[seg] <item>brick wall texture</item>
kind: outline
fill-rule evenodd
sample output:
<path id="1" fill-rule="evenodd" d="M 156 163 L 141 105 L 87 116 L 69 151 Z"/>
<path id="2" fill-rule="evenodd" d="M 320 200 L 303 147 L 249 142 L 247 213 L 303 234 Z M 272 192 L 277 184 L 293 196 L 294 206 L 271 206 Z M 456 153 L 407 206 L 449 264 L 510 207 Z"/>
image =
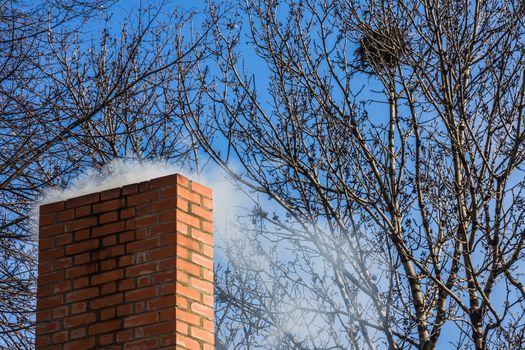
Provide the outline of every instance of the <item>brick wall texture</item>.
<path id="1" fill-rule="evenodd" d="M 36 350 L 130 349 L 171 349 L 212 350 L 214 342 L 213 309 L 213 250 L 212 227 L 212 195 L 211 190 L 180 175 L 171 175 L 144 182 L 40 206 L 39 269 L 37 303 Z"/>

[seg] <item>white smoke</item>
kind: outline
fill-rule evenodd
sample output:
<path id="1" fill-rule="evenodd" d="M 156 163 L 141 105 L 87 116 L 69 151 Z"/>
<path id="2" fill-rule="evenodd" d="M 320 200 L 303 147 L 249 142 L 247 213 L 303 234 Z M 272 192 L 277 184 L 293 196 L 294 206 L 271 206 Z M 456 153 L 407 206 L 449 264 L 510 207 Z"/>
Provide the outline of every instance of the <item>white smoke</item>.
<path id="1" fill-rule="evenodd" d="M 36 239 L 38 228 L 38 209 L 40 205 L 61 201 L 92 193 L 120 187 L 130 184 L 137 183 L 172 174 L 178 173 L 211 188 L 214 196 L 214 224 L 216 238 L 226 240 L 241 237 L 240 233 L 228 224 L 235 216 L 240 206 L 247 204 L 248 200 L 228 179 L 224 172 L 216 168 L 210 168 L 203 174 L 192 173 L 182 170 L 175 165 L 163 160 L 146 160 L 142 161 L 130 159 L 114 159 L 101 169 L 95 169 L 89 168 L 83 171 L 80 175 L 69 182 L 65 188 L 55 187 L 49 187 L 43 190 L 32 211 L 33 232 Z"/>
<path id="2" fill-rule="evenodd" d="M 38 204 L 40 205 L 60 201 L 94 192 L 98 192 L 131 184 L 149 180 L 155 178 L 179 172 L 175 166 L 163 161 L 142 161 L 125 159 L 115 159 L 105 165 L 101 170 L 91 169 L 87 169 L 80 175 L 69 183 L 66 188 L 49 187 L 43 191 Z"/>

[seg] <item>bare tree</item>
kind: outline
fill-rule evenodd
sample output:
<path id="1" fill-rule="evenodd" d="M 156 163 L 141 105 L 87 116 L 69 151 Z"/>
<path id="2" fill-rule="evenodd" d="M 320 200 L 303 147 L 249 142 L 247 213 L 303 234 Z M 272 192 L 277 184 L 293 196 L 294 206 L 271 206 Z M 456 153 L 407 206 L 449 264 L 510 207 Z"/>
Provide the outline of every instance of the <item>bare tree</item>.
<path id="1" fill-rule="evenodd" d="M 224 248 L 230 264 L 217 272 L 217 345 L 225 349 L 303 349 L 434 348 L 519 349 L 525 345 L 525 289 L 523 282 L 525 223 L 524 191 L 525 121 L 524 2 L 512 0 L 466 1 L 300 1 L 246 0 L 238 8 L 212 4 L 209 16 L 214 25 L 215 45 L 210 48 L 211 59 L 182 85 L 201 81 L 201 89 L 187 93 L 194 101 L 183 106 L 186 124 L 207 154 L 233 177 L 239 186 L 253 194 L 256 204 L 242 228 L 243 238 L 229 240 Z"/>
<path id="2" fill-rule="evenodd" d="M 0 200 L 0 348 L 28 349 L 33 347 L 33 332 L 36 255 L 30 218 L 32 207 L 45 186 L 64 186 L 85 167 L 101 167 L 114 158 L 126 157 L 167 159 L 190 167 L 195 165 L 195 155 L 191 140 L 180 133 L 181 122 L 174 110 L 178 108 L 178 81 L 200 57 L 198 46 L 203 44 L 205 30 L 192 28 L 193 11 L 186 11 L 156 2 L 133 9 L 124 23 L 116 23 L 112 19 L 108 1 L 61 1 L 46 2 L 44 6 L 38 2 L 0 1 Z M 101 25 L 95 30 L 86 27 L 90 20 Z"/>

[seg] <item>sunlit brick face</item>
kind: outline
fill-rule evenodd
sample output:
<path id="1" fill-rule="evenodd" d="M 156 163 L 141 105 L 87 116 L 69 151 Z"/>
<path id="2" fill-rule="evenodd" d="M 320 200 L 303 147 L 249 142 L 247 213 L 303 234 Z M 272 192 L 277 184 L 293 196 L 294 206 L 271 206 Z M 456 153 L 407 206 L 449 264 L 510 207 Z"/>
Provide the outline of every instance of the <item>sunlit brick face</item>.
<path id="1" fill-rule="evenodd" d="M 144 182 L 40 206 L 39 267 L 37 304 L 36 350 L 128 349 L 165 349 L 212 350 L 214 343 L 213 310 L 213 268 L 212 195 L 211 190 L 180 175 L 171 175 Z"/>

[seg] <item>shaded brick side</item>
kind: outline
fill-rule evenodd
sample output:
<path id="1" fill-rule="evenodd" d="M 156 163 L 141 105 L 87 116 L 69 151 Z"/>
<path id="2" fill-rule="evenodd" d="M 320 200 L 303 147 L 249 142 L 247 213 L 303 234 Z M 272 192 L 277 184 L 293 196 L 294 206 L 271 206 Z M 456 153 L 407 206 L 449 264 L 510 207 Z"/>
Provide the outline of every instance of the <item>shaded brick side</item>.
<path id="1" fill-rule="evenodd" d="M 213 322 L 213 268 L 212 195 L 211 190 L 180 175 L 172 175 L 42 206 L 40 207 L 39 268 L 37 304 L 36 350 L 128 349 L 191 349 L 212 350 L 214 345 Z"/>

